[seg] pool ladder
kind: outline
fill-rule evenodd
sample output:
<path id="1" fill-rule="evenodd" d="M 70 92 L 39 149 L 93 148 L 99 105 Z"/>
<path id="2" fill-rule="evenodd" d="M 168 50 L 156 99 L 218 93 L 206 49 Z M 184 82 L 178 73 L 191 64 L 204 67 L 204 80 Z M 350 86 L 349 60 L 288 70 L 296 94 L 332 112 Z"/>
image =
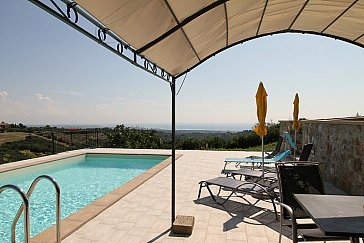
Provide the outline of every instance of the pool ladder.
<path id="1" fill-rule="evenodd" d="M 59 243 L 61 242 L 61 227 L 60 220 L 61 222 L 60 198 L 60 189 L 56 181 L 51 177 L 47 175 L 41 175 L 36 178 L 32 183 L 26 195 L 23 190 L 18 187 L 14 185 L 5 185 L 0 188 L 0 194 L 7 189 L 12 189 L 20 194 L 23 202 L 18 211 L 13 221 L 11 229 L 11 242 L 14 243 L 16 242 L 15 232 L 16 230 L 16 225 L 23 211 L 24 211 L 24 243 L 30 243 L 30 233 L 29 210 L 29 200 L 36 186 L 40 180 L 45 179 L 50 181 L 54 185 L 56 192 L 56 242 Z"/>

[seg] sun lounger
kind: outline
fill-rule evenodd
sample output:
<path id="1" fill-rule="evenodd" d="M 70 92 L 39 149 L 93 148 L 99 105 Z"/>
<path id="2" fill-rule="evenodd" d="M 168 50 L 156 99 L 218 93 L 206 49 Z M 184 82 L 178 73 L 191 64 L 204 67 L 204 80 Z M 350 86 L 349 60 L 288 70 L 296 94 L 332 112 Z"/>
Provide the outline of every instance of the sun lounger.
<path id="1" fill-rule="evenodd" d="M 247 181 L 256 183 L 266 187 L 273 188 L 278 186 L 277 182 L 278 178 L 274 168 L 274 171 L 272 171 L 264 170 L 264 175 L 262 170 L 254 170 L 242 168 L 242 169 L 235 170 L 231 170 L 230 174 L 226 172 L 226 177 L 234 178 L 234 179 Z"/>
<path id="2" fill-rule="evenodd" d="M 264 178 L 262 175 L 262 170 L 255 170 L 244 168 L 239 168 L 241 169 L 233 170 L 235 169 L 229 170 L 224 170 L 221 172 L 227 176 L 227 177 L 232 176 L 230 177 L 236 178 L 236 176 L 240 176 L 240 180 L 241 179 L 243 175 L 246 179 L 247 178 L 253 179 L 253 181 L 259 183 L 260 179 L 264 179 L 265 181 L 276 182 L 278 178 L 276 172 L 275 168 L 271 169 L 266 169 L 264 173 Z M 299 161 L 308 161 L 313 145 L 313 144 L 309 143 L 311 144 L 305 144 L 300 155 Z"/>
<path id="3" fill-rule="evenodd" d="M 297 149 L 297 147 L 295 143 L 295 141 L 294 143 L 289 133 L 285 131 L 283 133 L 284 137 L 286 137 L 286 138 L 289 143 L 291 148 L 293 149 Z"/>
<path id="4" fill-rule="evenodd" d="M 254 170 L 242 168 L 241 169 L 235 170 L 226 171 L 225 174 L 228 176 L 226 177 L 232 176 L 235 180 L 237 176 L 241 178 L 238 178 L 241 180 L 244 175 L 245 180 L 250 179 L 252 179 L 253 182 L 259 183 L 261 177 L 262 179 L 262 170 Z M 264 180 L 275 181 L 278 179 L 275 171 L 265 171 L 264 174 Z"/>
<path id="5" fill-rule="evenodd" d="M 276 156 L 280 152 L 282 143 L 283 143 L 284 138 L 281 136 L 280 135 L 275 148 L 271 153 L 267 153 L 267 157 L 266 155 L 265 158 L 272 158 Z"/>
<path id="6" fill-rule="evenodd" d="M 223 204 L 230 199 L 230 197 L 234 195 L 239 196 L 240 193 L 244 198 L 244 195 L 250 195 L 255 198 L 259 200 L 270 200 L 273 206 L 277 221 L 278 219 L 275 203 L 274 205 L 274 200 L 277 196 L 275 192 L 274 193 L 274 188 L 267 187 L 256 183 L 243 181 L 225 177 L 218 177 L 212 179 L 200 181 L 199 184 L 200 184 L 198 196 L 198 200 L 200 198 L 202 187 L 206 187 L 213 200 L 218 204 L 222 205 Z M 224 199 L 222 203 L 218 202 L 216 198 L 220 192 L 222 188 L 231 192 L 226 199 Z M 219 186 L 219 191 L 216 196 L 211 192 L 210 186 Z"/>
<path id="7" fill-rule="evenodd" d="M 274 158 L 277 154 L 279 154 L 284 139 L 283 136 L 279 136 L 279 138 L 276 145 L 275 149 L 271 152 L 270 153 L 266 152 L 265 153 L 267 154 L 264 158 L 270 159 Z M 250 156 L 245 158 L 250 158 L 259 159 L 263 157 L 257 156 Z M 239 162 L 235 162 L 238 164 L 235 166 L 238 166 Z M 231 163 L 230 161 L 229 163 Z"/>
<path id="8" fill-rule="evenodd" d="M 254 167 L 256 163 L 258 164 L 262 164 L 263 162 L 262 158 L 246 157 L 248 158 L 225 158 L 224 162 L 225 162 L 224 168 L 223 168 L 222 172 L 225 171 L 227 164 L 232 163 L 236 163 L 236 167 L 237 166 L 241 163 L 251 163 L 253 166 Z M 291 154 L 290 150 L 287 150 L 283 152 L 272 158 L 268 159 L 264 159 L 264 163 L 267 164 L 271 163 L 275 163 L 282 160 L 283 158 Z"/>

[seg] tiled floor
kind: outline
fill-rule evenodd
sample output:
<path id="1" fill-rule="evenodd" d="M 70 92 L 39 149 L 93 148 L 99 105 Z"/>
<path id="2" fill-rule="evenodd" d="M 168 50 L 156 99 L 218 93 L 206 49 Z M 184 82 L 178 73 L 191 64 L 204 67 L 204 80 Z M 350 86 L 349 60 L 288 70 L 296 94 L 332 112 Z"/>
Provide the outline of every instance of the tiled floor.
<path id="1" fill-rule="evenodd" d="M 169 230 L 171 223 L 171 166 L 169 166 L 127 195 L 65 239 L 63 243 L 124 242 L 206 242 L 210 243 L 215 242 L 268 243 L 278 242 L 278 233 L 279 224 L 271 210 L 271 204 L 264 202 L 258 202 L 255 206 L 251 206 L 241 198 L 234 198 L 226 204 L 225 208 L 214 203 L 206 190 L 202 191 L 201 200 L 196 200 L 199 186 L 198 181 L 219 176 L 223 165 L 224 157 L 243 157 L 254 154 L 259 155 L 259 153 L 252 153 L 232 151 L 176 151 L 183 156 L 176 161 L 176 214 L 195 216 L 195 226 L 190 237 L 172 236 Z M 145 150 L 129 150 L 135 153 L 168 153 L 171 151 Z M 282 242 L 291 242 L 288 238 L 284 237 Z M 246 197 L 251 203 L 255 202 L 252 198 Z"/>

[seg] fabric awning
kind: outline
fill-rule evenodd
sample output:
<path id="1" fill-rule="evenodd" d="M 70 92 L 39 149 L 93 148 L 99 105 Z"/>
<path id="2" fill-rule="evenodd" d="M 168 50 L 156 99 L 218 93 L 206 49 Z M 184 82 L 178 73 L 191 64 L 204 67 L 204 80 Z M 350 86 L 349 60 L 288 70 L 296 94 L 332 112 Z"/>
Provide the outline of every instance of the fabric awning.
<path id="1" fill-rule="evenodd" d="M 236 44 L 258 37 L 276 33 L 288 32 L 309 33 L 322 35 L 337 38 L 364 47 L 364 0 L 234 0 L 117 0 L 75 0 L 75 2 L 104 25 L 150 60 L 174 76 L 177 77 L 221 51 Z"/>

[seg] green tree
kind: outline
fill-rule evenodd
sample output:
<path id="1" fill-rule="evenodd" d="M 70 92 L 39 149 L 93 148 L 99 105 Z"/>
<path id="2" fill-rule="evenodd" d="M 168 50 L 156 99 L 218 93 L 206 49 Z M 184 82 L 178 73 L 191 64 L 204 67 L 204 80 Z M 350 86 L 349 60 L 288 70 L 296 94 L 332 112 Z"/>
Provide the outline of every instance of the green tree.
<path id="1" fill-rule="evenodd" d="M 21 150 L 20 153 L 24 155 L 26 157 L 30 159 L 30 158 L 34 158 L 38 157 L 37 154 L 29 150 Z"/>
<path id="2" fill-rule="evenodd" d="M 3 163 L 7 163 L 11 162 L 11 158 L 10 154 L 5 153 L 4 155 L 3 153 L 2 160 L 5 162 Z"/>
<path id="3" fill-rule="evenodd" d="M 267 124 L 267 134 L 264 139 L 264 142 L 267 144 L 272 143 L 278 141 L 279 135 L 280 137 L 279 131 L 280 133 L 280 124 L 278 123 L 272 123 L 272 122 Z"/>
<path id="4" fill-rule="evenodd" d="M 118 125 L 109 133 L 108 138 L 109 143 L 107 144 L 111 147 L 120 148 L 138 148 L 155 149 L 165 147 L 165 143 L 162 137 L 159 136 L 155 130 L 143 129 L 129 128 L 122 124 L 123 125 Z"/>

